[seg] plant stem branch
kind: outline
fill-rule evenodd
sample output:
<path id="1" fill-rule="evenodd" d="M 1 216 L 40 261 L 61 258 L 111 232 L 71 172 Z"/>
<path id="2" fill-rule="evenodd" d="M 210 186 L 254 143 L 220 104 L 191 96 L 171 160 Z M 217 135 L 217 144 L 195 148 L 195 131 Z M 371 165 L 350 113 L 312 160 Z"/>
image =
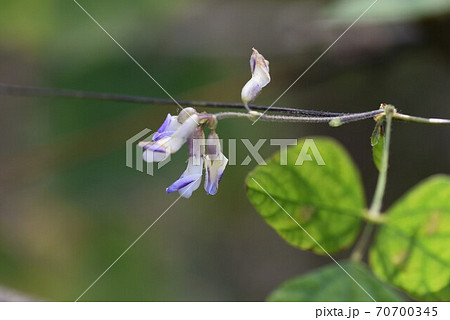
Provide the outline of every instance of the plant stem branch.
<path id="1" fill-rule="evenodd" d="M 450 125 L 450 119 L 430 118 L 426 118 L 414 116 L 407 115 L 399 113 L 394 113 L 393 118 L 393 119 L 400 120 L 408 122 L 420 123 L 424 124 L 445 125 Z"/>
<path id="2" fill-rule="evenodd" d="M 364 255 L 365 249 L 370 240 L 372 233 L 374 229 L 374 225 L 370 223 L 366 223 L 360 237 L 353 250 L 350 257 L 351 261 L 358 262 L 362 260 Z"/>
<path id="3" fill-rule="evenodd" d="M 368 212 L 368 217 L 374 220 L 379 220 L 381 213 L 381 209 L 386 187 L 389 158 L 389 152 L 391 137 L 393 115 L 395 114 L 395 108 L 388 104 L 385 109 L 385 113 L 384 115 L 386 123 L 385 140 L 383 148 L 383 152 L 376 188 L 372 202 Z M 351 260 L 358 262 L 362 260 L 366 248 L 370 240 L 374 227 L 373 222 L 367 221 L 363 231 L 351 254 Z M 380 119 L 377 121 L 384 121 L 384 119 Z"/>
<path id="4" fill-rule="evenodd" d="M 381 160 L 380 166 L 380 170 L 379 174 L 376 188 L 372 203 L 369 209 L 369 214 L 375 218 L 379 216 L 385 191 L 387 181 L 387 177 L 389 157 L 389 151 L 391 138 L 392 124 L 393 114 L 395 113 L 395 109 L 393 106 L 387 105 L 385 111 L 386 126 L 385 133 L 385 140 L 383 148 L 383 154 Z"/>
<path id="5" fill-rule="evenodd" d="M 322 123 L 329 123 L 332 121 L 337 121 L 340 125 L 356 121 L 372 118 L 385 112 L 382 110 L 375 110 L 361 113 L 357 113 L 338 116 L 332 117 L 313 117 L 295 116 L 273 115 L 269 115 L 265 114 L 261 116 L 260 120 L 266 121 L 279 122 Z M 258 117 L 260 113 L 256 113 L 226 112 L 222 112 L 220 113 L 216 113 L 215 117 L 219 120 L 230 118 L 246 118 L 252 120 Z"/>
<path id="6" fill-rule="evenodd" d="M 43 97 L 53 97 L 98 100 L 122 102 L 146 104 L 175 105 L 176 103 L 171 99 L 104 93 L 62 89 L 45 88 L 13 85 L 0 83 L 0 95 Z M 363 120 L 372 117 L 378 116 L 384 113 L 383 109 L 379 110 L 362 113 L 343 113 L 285 107 L 273 107 L 258 105 L 248 105 L 254 111 L 259 111 L 275 113 L 280 115 L 265 115 L 260 119 L 268 121 L 285 122 L 322 123 L 327 122 L 332 126 L 336 127 L 346 123 Z M 177 102 L 186 107 L 197 107 L 231 109 L 246 109 L 244 103 L 236 103 L 205 101 L 187 100 L 178 100 Z M 412 116 L 400 113 L 394 112 L 392 119 L 408 122 L 438 125 L 450 125 L 450 119 L 427 118 Z M 251 113 L 238 115 L 238 112 L 225 112 L 219 114 L 219 118 L 255 118 L 255 113 Z"/>
<path id="7" fill-rule="evenodd" d="M 175 102 L 171 99 L 127 95 L 91 92 L 73 90 L 32 87 L 0 84 L 0 94 L 20 96 L 47 97 L 73 98 L 80 99 L 98 100 L 124 102 L 146 104 L 175 105 Z M 203 107 L 216 108 L 239 109 L 245 109 L 244 104 L 240 103 L 215 102 L 207 101 L 182 100 L 176 101 L 185 107 Z M 278 112 L 282 112 L 288 114 L 306 115 L 315 116 L 339 116 L 348 114 L 346 113 L 340 113 L 292 108 L 276 107 L 272 107 L 269 111 Z M 269 109 L 269 106 L 249 105 L 252 110 L 265 111 Z"/>

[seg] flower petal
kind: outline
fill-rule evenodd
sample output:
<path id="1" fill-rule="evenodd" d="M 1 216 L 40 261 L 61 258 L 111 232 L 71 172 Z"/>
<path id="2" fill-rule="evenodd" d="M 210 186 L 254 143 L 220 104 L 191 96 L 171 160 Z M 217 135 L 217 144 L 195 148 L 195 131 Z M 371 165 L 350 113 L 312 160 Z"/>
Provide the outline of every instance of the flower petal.
<path id="1" fill-rule="evenodd" d="M 171 193 L 177 191 L 179 192 L 181 196 L 186 198 L 190 198 L 193 192 L 200 186 L 201 180 L 201 174 L 187 175 L 187 177 L 184 173 L 181 177 L 170 186 L 166 189 L 167 193 Z"/>
<path id="2" fill-rule="evenodd" d="M 148 163 L 156 162 L 160 162 L 166 159 L 166 158 L 170 155 L 166 153 L 156 152 L 152 150 L 147 150 L 143 152 L 143 160 L 147 162 Z"/>
<path id="3" fill-rule="evenodd" d="M 162 138 L 156 141 L 151 142 L 144 145 L 142 145 L 144 149 L 162 153 L 172 154 L 179 150 L 183 145 L 186 141 L 186 139 L 183 139 L 174 135 L 175 136 L 170 136 Z"/>
<path id="4" fill-rule="evenodd" d="M 256 66 L 256 57 L 254 53 L 254 51 L 252 55 L 251 54 L 250 63 L 251 73 L 253 74 L 254 71 Z M 254 48 L 253 50 L 255 50 Z"/>
<path id="5" fill-rule="evenodd" d="M 172 116 L 168 114 L 164 122 L 161 126 L 153 136 L 151 141 L 157 141 L 163 138 L 167 137 L 172 136 L 177 129 L 182 125 L 178 122 L 177 117 L 178 116 Z"/>
<path id="6" fill-rule="evenodd" d="M 249 103 L 255 100 L 259 94 L 260 94 L 262 89 L 258 84 L 253 77 L 243 86 L 241 93 L 241 100 L 245 103 Z"/>
<path id="7" fill-rule="evenodd" d="M 161 126 L 157 131 L 157 133 L 162 133 L 168 131 L 175 131 L 180 125 L 181 127 L 181 123 L 178 122 L 177 117 L 178 116 L 171 116 L 169 113 Z"/>
<path id="8" fill-rule="evenodd" d="M 183 123 L 180 127 L 178 127 L 174 134 L 174 136 L 178 136 L 178 137 L 186 139 L 191 135 L 192 135 L 199 124 L 199 119 L 198 115 L 194 114 L 188 117 Z"/>
<path id="9" fill-rule="evenodd" d="M 180 189 L 179 192 L 180 195 L 185 198 L 190 198 L 193 192 L 198 189 L 201 183 L 201 175 L 198 175 L 198 176 L 192 183 L 185 187 Z"/>
<path id="10" fill-rule="evenodd" d="M 166 131 L 167 128 L 170 124 L 172 120 L 172 118 L 170 114 L 168 114 L 165 120 L 161 126 L 157 131 L 157 133 L 161 133 L 165 131 Z"/>
<path id="11" fill-rule="evenodd" d="M 170 186 L 165 190 L 169 193 L 173 192 L 178 191 L 181 196 L 187 198 L 191 196 L 193 191 L 197 190 L 201 183 L 201 179 L 203 170 L 203 158 L 197 159 L 194 157 L 189 157 L 188 164 L 186 169 L 183 173 L 178 180 L 177 180 Z"/>
<path id="12" fill-rule="evenodd" d="M 221 152 L 219 159 L 212 160 L 208 154 L 205 158 L 205 165 L 206 169 L 205 174 L 205 184 L 204 188 L 208 195 L 215 195 L 218 190 L 218 185 L 221 179 L 227 164 L 228 160 Z"/>
<path id="13" fill-rule="evenodd" d="M 171 193 L 179 190 L 187 186 L 197 180 L 198 177 L 192 176 L 194 175 L 184 176 L 182 174 L 182 176 L 166 189 L 167 193 Z"/>
<path id="14" fill-rule="evenodd" d="M 152 137 L 152 141 L 157 141 L 163 138 L 172 136 L 174 133 L 174 131 L 163 131 L 165 132 L 158 133 L 158 132 L 153 135 Z"/>

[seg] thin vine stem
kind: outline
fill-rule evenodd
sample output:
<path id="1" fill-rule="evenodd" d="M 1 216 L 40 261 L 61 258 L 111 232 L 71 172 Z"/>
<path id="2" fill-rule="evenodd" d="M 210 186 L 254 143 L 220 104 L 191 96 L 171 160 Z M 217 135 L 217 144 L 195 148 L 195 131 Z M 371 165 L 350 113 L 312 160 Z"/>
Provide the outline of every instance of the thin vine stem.
<path id="1" fill-rule="evenodd" d="M 279 122 L 316 123 L 329 123 L 332 127 L 337 127 L 347 123 L 367 119 L 371 117 L 378 117 L 385 113 L 383 109 L 360 113 L 353 113 L 333 112 L 305 109 L 286 107 L 272 107 L 260 105 L 248 105 L 253 112 L 248 113 L 230 112 L 217 113 L 220 119 L 231 118 L 247 118 L 253 120 L 260 115 L 257 111 L 270 112 L 270 114 L 265 114 L 260 120 Z M 70 98 L 109 101 L 123 102 L 144 104 L 177 105 L 172 99 L 116 94 L 83 91 L 64 89 L 45 88 L 4 84 L 0 84 L 0 95 L 43 97 Z M 178 104 L 187 107 L 197 107 L 246 110 L 244 103 L 237 103 L 206 101 L 186 100 L 177 100 Z M 432 118 L 428 118 L 413 116 L 395 112 L 391 119 L 409 122 L 436 125 L 450 125 L 450 119 Z"/>
<path id="2" fill-rule="evenodd" d="M 274 115 L 263 114 L 259 119 L 265 121 L 278 122 L 283 122 L 306 123 L 339 123 L 339 125 L 371 118 L 373 118 L 384 113 L 384 110 L 376 110 L 360 113 L 356 113 L 334 117 L 308 117 L 294 116 Z M 259 113 L 252 113 L 230 112 L 215 113 L 216 120 L 220 120 L 230 118 L 246 118 L 252 120 L 260 116 Z"/>
<path id="3" fill-rule="evenodd" d="M 4 84 L 0 84 L 0 94 L 6 95 L 21 96 L 46 97 L 72 98 L 79 99 L 98 100 L 147 104 L 172 105 L 176 105 L 172 99 L 116 94 L 93 92 L 80 91 L 76 90 L 60 89 L 33 87 Z M 186 107 L 206 107 L 215 108 L 238 109 L 245 109 L 245 105 L 241 103 L 215 102 L 209 101 L 183 100 L 177 100 L 178 103 Z M 346 115 L 349 113 L 343 113 L 322 111 L 283 107 L 271 107 L 269 111 L 291 114 L 318 116 L 339 116 Z M 253 105 L 248 105 L 252 110 L 265 111 L 269 109 L 269 106 Z"/>
<path id="4" fill-rule="evenodd" d="M 368 220 L 358 241 L 353 250 L 351 257 L 351 261 L 361 261 L 363 257 L 365 249 L 370 240 L 374 227 L 374 221 L 381 221 L 381 209 L 386 187 L 389 160 L 390 140 L 391 142 L 392 122 L 395 112 L 395 108 L 388 104 L 385 109 L 385 113 L 382 118 L 378 119 L 378 121 L 386 121 L 385 137 L 379 173 L 376 188 L 372 202 L 368 212 Z"/>
<path id="5" fill-rule="evenodd" d="M 450 125 L 450 119 L 430 118 L 426 118 L 414 116 L 412 116 L 400 113 L 394 113 L 393 118 L 393 119 L 400 120 L 408 122 L 420 123 L 424 124 L 445 125 Z"/>
<path id="6" fill-rule="evenodd" d="M 366 223 L 360 237 L 353 250 L 351 254 L 350 260 L 355 262 L 359 262 L 363 259 L 364 255 L 365 249 L 371 238 L 372 233 L 374 229 L 374 225 L 371 223 Z"/>
<path id="7" fill-rule="evenodd" d="M 389 156 L 390 143 L 391 139 L 392 123 L 393 116 L 395 112 L 395 108 L 393 106 L 387 105 L 385 111 L 386 126 L 385 131 L 385 139 L 383 148 L 383 152 L 380 164 L 380 170 L 379 174 L 376 188 L 372 203 L 369 209 L 369 215 L 374 218 L 378 217 L 381 213 L 380 212 L 382 205 L 382 203 L 385 192 L 387 179 Z"/>

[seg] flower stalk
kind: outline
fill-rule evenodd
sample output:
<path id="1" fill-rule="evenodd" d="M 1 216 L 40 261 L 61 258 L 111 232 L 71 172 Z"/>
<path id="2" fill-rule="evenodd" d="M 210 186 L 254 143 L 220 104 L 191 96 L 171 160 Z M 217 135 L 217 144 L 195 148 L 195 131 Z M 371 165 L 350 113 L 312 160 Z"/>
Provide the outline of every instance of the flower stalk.
<path id="1" fill-rule="evenodd" d="M 375 110 L 366 112 L 349 114 L 338 116 L 333 117 L 328 116 L 318 117 L 280 115 L 276 115 L 268 114 L 259 115 L 259 119 L 264 121 L 279 122 L 309 123 L 327 123 L 334 127 L 336 127 L 348 123 L 367 119 L 384 114 L 384 110 Z M 215 113 L 217 120 L 220 120 L 230 118 L 246 118 L 254 121 L 256 115 L 251 113 L 228 112 Z"/>

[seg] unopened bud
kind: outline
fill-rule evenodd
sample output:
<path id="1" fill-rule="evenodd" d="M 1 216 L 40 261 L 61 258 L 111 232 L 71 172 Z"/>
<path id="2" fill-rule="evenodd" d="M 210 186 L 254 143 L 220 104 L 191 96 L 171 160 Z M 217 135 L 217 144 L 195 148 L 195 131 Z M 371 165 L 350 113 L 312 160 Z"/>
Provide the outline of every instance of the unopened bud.
<path id="1" fill-rule="evenodd" d="M 257 50 L 253 48 L 253 52 L 250 59 L 250 65 L 252 76 L 252 78 L 246 83 L 241 92 L 241 98 L 245 105 L 255 100 L 262 90 L 271 80 L 269 72 L 269 63 Z"/>

